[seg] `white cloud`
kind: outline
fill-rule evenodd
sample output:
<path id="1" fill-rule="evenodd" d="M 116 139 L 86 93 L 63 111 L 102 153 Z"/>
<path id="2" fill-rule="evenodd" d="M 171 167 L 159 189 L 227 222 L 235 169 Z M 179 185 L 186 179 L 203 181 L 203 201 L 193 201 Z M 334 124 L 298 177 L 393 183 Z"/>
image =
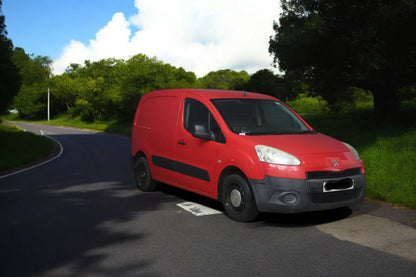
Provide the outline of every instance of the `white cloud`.
<path id="1" fill-rule="evenodd" d="M 66 46 L 61 55 L 54 63 L 54 74 L 61 74 L 70 63 L 78 63 L 83 64 L 84 60 L 95 61 L 110 57 L 126 59 L 135 54 L 142 53 L 151 57 L 155 56 L 162 61 L 195 73 L 199 76 L 203 76 L 210 71 L 222 69 L 245 70 L 251 73 L 263 68 L 271 68 L 272 57 L 268 54 L 268 41 L 273 32 L 272 26 L 273 20 L 277 20 L 280 10 L 280 1 L 272 0 L 175 0 L 136 0 L 135 5 L 139 12 L 128 19 L 121 13 L 116 13 L 108 24 L 97 32 L 95 39 L 91 39 L 87 45 L 73 40 Z M 138 30 L 133 34 L 132 29 Z"/>

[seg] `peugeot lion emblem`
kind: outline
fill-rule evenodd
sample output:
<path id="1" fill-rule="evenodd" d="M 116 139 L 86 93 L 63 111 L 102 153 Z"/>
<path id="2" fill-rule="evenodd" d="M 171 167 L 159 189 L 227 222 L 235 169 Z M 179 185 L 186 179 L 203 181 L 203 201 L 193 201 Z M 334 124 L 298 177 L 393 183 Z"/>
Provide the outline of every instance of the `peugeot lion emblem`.
<path id="1" fill-rule="evenodd" d="M 340 166 L 339 165 L 337 161 L 338 160 L 333 159 L 335 160 L 332 160 L 333 166 L 334 167 L 336 168 Z"/>

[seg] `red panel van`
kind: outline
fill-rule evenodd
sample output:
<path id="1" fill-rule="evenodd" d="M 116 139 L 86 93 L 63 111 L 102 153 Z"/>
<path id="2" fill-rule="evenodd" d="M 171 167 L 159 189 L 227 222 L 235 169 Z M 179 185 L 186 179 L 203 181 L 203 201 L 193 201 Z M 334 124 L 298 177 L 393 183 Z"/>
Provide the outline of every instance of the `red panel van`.
<path id="1" fill-rule="evenodd" d="M 316 131 L 284 103 L 273 97 L 261 94 L 238 91 L 187 89 L 171 89 L 146 93 L 140 100 L 135 116 L 132 130 L 131 159 L 138 188 L 144 191 L 156 190 L 155 180 L 222 201 L 226 215 L 237 221 L 251 221 L 261 212 L 296 213 L 337 208 L 358 203 L 363 200 L 365 191 L 365 174 L 364 165 L 357 152 L 353 147 Z"/>

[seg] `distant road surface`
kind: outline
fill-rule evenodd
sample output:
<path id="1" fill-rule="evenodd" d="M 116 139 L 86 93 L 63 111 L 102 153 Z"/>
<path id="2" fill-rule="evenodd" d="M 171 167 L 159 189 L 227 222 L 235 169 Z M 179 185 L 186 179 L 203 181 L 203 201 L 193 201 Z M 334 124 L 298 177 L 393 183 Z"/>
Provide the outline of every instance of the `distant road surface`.
<path id="1" fill-rule="evenodd" d="M 48 135 L 61 143 L 63 150 L 62 155 L 50 162 L 17 174 L 0 178 L 0 276 L 225 276 L 416 276 L 416 229 L 411 226 L 416 220 L 416 211 L 396 208 L 370 201 L 352 207 L 323 212 L 295 215 L 264 214 L 254 223 L 238 223 L 230 220 L 222 212 L 221 205 L 216 201 L 164 185 L 157 192 L 145 193 L 137 191 L 129 163 L 130 139 L 126 137 L 77 129 L 18 123 L 21 128 L 39 134 Z"/>

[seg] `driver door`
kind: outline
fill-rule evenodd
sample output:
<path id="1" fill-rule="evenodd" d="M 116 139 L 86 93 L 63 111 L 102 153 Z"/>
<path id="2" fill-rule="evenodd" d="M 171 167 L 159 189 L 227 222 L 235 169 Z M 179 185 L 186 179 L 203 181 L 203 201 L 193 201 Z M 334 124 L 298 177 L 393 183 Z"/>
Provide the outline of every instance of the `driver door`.
<path id="1" fill-rule="evenodd" d="M 206 195 L 210 195 L 216 192 L 216 182 L 213 175 L 218 168 L 218 152 L 220 147 L 224 145 L 225 139 L 215 119 L 210 111 L 202 102 L 192 98 L 185 98 L 182 111 L 183 119 L 177 130 L 177 135 L 176 158 L 178 167 L 177 171 L 183 174 L 183 183 L 187 188 Z M 203 138 L 195 137 L 195 126 L 199 131 L 203 130 L 207 135 Z"/>

